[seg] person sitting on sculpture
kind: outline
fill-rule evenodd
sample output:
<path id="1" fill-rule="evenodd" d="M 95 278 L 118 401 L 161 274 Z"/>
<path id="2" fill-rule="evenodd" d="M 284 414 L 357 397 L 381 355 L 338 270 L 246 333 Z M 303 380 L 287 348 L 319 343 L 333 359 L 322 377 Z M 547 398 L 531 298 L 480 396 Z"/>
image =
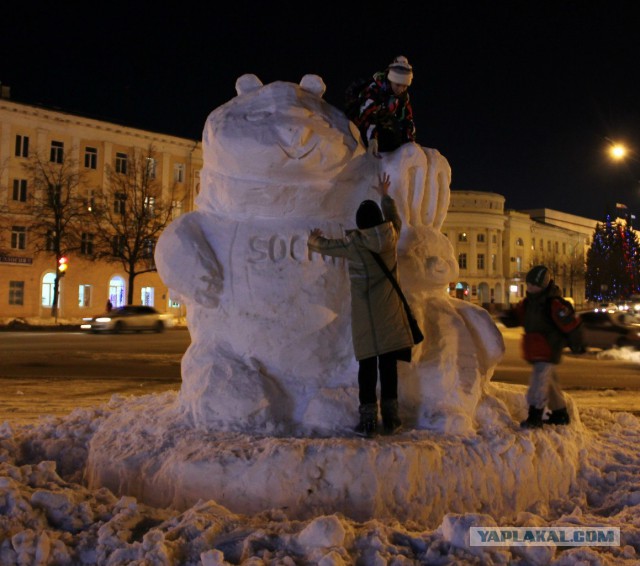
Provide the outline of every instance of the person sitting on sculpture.
<path id="1" fill-rule="evenodd" d="M 376 390 L 379 370 L 380 376 L 380 406 L 384 434 L 393 434 L 402 426 L 398 411 L 398 389 L 397 360 L 410 361 L 411 348 L 414 343 L 406 313 L 398 294 L 372 254 L 377 252 L 397 280 L 398 273 L 397 246 L 401 223 L 394 199 L 389 195 L 390 179 L 388 174 L 381 174 L 376 189 L 381 196 L 382 211 L 377 203 L 371 200 L 362 201 L 357 211 L 356 219 L 357 230 L 348 231 L 346 237 L 334 239 L 323 237 L 322 231 L 317 228 L 312 229 L 307 243 L 309 248 L 324 255 L 347 258 L 350 279 L 352 340 L 356 359 L 359 363 L 358 379 L 359 391 L 359 422 L 355 429 L 356 433 L 369 437 L 378 432 L 378 406 Z"/>
<path id="2" fill-rule="evenodd" d="M 415 141 L 416 135 L 413 113 L 408 90 L 413 78 L 413 70 L 406 57 L 398 55 L 385 71 L 376 72 L 371 80 L 360 95 L 360 102 L 358 114 L 353 120 L 360 131 L 363 142 L 368 148 L 369 153 L 380 158 L 380 152 L 388 152 L 396 149 L 405 143 Z"/>

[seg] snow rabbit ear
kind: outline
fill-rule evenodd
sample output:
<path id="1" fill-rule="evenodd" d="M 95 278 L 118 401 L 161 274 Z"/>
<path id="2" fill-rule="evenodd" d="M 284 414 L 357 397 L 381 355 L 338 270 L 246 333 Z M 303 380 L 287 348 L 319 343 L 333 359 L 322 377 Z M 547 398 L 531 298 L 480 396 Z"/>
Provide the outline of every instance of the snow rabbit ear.
<path id="1" fill-rule="evenodd" d="M 326 86 L 323 80 L 320 76 L 312 74 L 304 75 L 300 82 L 300 87 L 304 90 L 322 97 L 326 90 Z"/>
<path id="2" fill-rule="evenodd" d="M 236 91 L 238 95 L 246 94 L 257 90 L 263 86 L 263 84 L 257 76 L 253 74 L 245 74 L 238 78 L 235 84 Z"/>

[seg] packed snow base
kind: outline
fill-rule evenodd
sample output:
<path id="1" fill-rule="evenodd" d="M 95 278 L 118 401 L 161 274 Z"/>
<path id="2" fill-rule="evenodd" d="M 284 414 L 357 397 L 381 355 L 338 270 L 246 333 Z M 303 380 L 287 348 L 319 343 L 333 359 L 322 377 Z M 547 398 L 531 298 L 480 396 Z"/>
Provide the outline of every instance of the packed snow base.
<path id="1" fill-rule="evenodd" d="M 212 433 L 188 426 L 174 401 L 163 396 L 145 400 L 146 411 L 117 411 L 94 433 L 88 457 L 87 478 L 89 487 L 107 487 L 116 493 L 130 495 L 155 506 L 185 509 L 204 499 L 212 499 L 237 513 L 252 514 L 277 508 L 296 520 L 338 512 L 357 521 L 384 517 L 434 526 L 442 519 L 443 511 L 481 510 L 499 516 L 536 506 L 547 507 L 549 502 L 566 496 L 578 472 L 581 451 L 589 440 L 579 422 L 563 435 L 549 433 L 542 444 L 532 443 L 532 437 L 520 434 L 516 420 L 526 412 L 521 396 L 516 394 L 504 402 L 487 395 L 479 408 L 479 433 L 461 438 L 423 430 L 413 430 L 367 442 L 349 432 L 328 438 L 259 436 L 224 432 Z M 458 473 L 459 469 L 483 469 L 481 479 Z M 538 468 L 542 465 L 551 472 L 540 477 Z M 494 389 L 505 396 L 507 390 Z"/>
<path id="2" fill-rule="evenodd" d="M 297 519 L 281 508 L 266 508 L 263 512 L 247 514 L 231 511 L 214 498 L 178 509 L 151 507 L 132 496 L 119 496 L 105 488 L 90 491 L 84 483 L 87 459 L 96 431 L 121 433 L 118 418 L 128 414 L 140 444 L 127 446 L 131 459 L 149 452 L 148 440 L 155 442 L 159 426 L 149 414 L 175 403 L 175 393 L 127 399 L 115 398 L 106 406 L 76 411 L 65 418 L 45 418 L 39 424 L 13 428 L 6 422 L 0 430 L 0 564 L 86 564 L 119 565 L 138 562 L 149 565 L 280 564 L 318 563 L 323 565 L 364 564 L 585 564 L 624 565 L 639 564 L 640 540 L 640 420 L 627 413 L 614 414 L 604 409 L 581 409 L 579 416 L 573 401 L 569 404 L 576 419 L 570 426 L 528 431 L 488 420 L 477 434 L 455 435 L 409 431 L 396 438 L 366 439 L 336 438 L 334 443 L 369 452 L 386 482 L 397 486 L 398 493 L 409 492 L 419 477 L 428 485 L 432 472 L 429 468 L 402 469 L 388 460 L 390 446 L 429 443 L 450 475 L 434 500 L 423 503 L 437 510 L 423 521 L 380 518 L 356 520 L 340 512 L 320 512 Z M 469 547 L 470 526 L 600 526 L 621 528 L 620 547 Z M 319 439 L 299 438 L 290 440 L 300 449 L 283 454 L 303 478 L 330 474 L 352 480 L 368 471 L 348 469 L 340 459 L 325 464 L 331 468 L 319 471 L 314 455 Z M 203 460 L 202 447 L 216 451 L 216 440 L 211 436 L 192 446 L 168 437 L 163 440 L 173 448 L 153 475 L 159 485 L 146 487 L 153 492 L 171 484 L 173 467 L 194 458 Z M 243 461 L 249 470 L 254 463 L 243 455 L 276 448 L 282 440 L 237 434 L 238 451 L 233 456 L 223 444 L 228 466 L 243 474 Z M 494 385 L 496 397 L 510 413 L 524 415 L 523 387 Z M 269 484 L 274 500 L 283 499 L 283 493 L 295 487 L 294 479 Z M 508 492 L 515 494 L 511 509 L 499 510 L 491 498 L 502 499 Z M 372 507 L 385 505 L 372 490 Z M 495 465 L 512 453 L 511 465 Z M 242 490 L 239 480 L 226 490 Z M 457 461 L 449 463 L 447 454 L 457 454 Z"/>

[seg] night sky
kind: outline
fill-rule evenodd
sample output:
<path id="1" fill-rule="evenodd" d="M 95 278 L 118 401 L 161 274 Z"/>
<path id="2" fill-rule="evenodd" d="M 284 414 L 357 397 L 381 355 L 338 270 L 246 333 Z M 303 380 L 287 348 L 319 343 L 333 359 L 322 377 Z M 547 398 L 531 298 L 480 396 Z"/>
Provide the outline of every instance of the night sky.
<path id="1" fill-rule="evenodd" d="M 319 74 L 327 84 L 326 101 L 341 107 L 344 91 L 351 80 L 384 69 L 396 55 L 405 54 L 414 67 L 414 82 L 410 89 L 419 144 L 440 150 L 452 167 L 452 189 L 492 191 L 506 196 L 506 208 L 521 209 L 547 207 L 600 220 L 620 202 L 640 213 L 640 161 L 637 154 L 625 163 L 613 163 L 606 153 L 607 139 L 623 141 L 640 152 L 640 7 L 638 2 L 568 1 L 486 1 L 346 2 L 334 8 L 323 2 L 250 2 L 239 0 L 198 8 L 193 3 L 97 2 L 90 4 L 29 2 L 2 8 L 0 43 L 0 83 L 11 87 L 11 99 L 198 140 L 208 113 L 235 96 L 235 80 L 244 73 L 255 73 L 265 84 L 277 80 L 298 82 L 305 73 Z"/>

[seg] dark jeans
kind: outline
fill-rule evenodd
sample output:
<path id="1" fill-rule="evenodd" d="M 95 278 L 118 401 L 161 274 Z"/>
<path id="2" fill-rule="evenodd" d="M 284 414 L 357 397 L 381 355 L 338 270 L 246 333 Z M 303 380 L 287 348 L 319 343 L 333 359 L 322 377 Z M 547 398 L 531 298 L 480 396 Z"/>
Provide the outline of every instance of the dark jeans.
<path id="1" fill-rule="evenodd" d="M 377 384 L 378 368 L 380 375 L 381 401 L 397 399 L 397 352 L 391 352 L 389 353 L 364 359 L 359 361 L 358 383 L 359 385 L 359 400 L 360 404 L 370 404 L 377 403 L 376 388 Z"/>

